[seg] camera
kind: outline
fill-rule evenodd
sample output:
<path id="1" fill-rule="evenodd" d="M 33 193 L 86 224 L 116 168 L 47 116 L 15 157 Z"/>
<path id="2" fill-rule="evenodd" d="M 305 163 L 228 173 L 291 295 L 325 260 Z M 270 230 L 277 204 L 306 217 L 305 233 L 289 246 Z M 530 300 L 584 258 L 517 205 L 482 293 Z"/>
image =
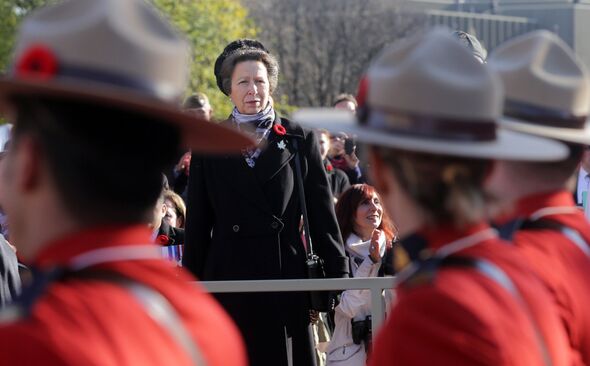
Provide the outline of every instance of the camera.
<path id="1" fill-rule="evenodd" d="M 368 348 L 371 341 L 372 335 L 372 319 L 370 315 L 366 316 L 364 320 L 357 320 L 351 319 L 352 331 L 352 336 L 354 344 L 360 344 L 364 342 L 366 347 Z"/>
<path id="2" fill-rule="evenodd" d="M 354 138 L 350 137 L 345 139 L 344 146 L 345 153 L 348 155 L 352 155 L 354 152 L 356 148 L 356 142 Z"/>

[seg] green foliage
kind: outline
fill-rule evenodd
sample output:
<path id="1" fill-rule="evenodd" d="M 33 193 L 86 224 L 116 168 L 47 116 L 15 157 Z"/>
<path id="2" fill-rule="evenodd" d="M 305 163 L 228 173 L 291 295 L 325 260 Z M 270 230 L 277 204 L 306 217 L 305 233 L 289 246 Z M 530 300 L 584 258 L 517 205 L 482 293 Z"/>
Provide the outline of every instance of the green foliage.
<path id="1" fill-rule="evenodd" d="M 249 19 L 246 9 L 236 0 L 152 0 L 154 4 L 168 16 L 175 26 L 187 36 L 192 47 L 192 55 L 191 78 L 189 85 L 189 92 L 203 92 L 208 96 L 217 118 L 225 118 L 231 111 L 232 107 L 228 97 L 218 90 L 213 72 L 214 64 L 217 57 L 228 43 L 238 38 L 255 37 L 256 33 L 255 27 Z"/>
<path id="2" fill-rule="evenodd" d="M 13 47 L 18 25 L 24 16 L 34 9 L 45 4 L 55 3 L 58 0 L 0 0 L 0 72 L 5 72 L 10 64 L 11 51 Z"/>

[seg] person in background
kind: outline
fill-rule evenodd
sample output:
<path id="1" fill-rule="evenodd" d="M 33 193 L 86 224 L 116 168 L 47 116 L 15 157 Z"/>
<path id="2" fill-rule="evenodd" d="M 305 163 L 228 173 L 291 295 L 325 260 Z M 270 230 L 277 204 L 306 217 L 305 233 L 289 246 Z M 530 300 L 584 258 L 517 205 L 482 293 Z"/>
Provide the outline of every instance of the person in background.
<path id="1" fill-rule="evenodd" d="M 571 365 L 572 359 L 565 330 L 561 326 L 555 304 L 517 248 L 499 238 L 497 232 L 486 223 L 486 196 L 483 185 L 493 168 L 494 159 L 525 161 L 558 161 L 567 157 L 567 148 L 558 142 L 499 129 L 498 124 L 502 112 L 503 92 L 497 76 L 479 61 L 445 29 L 435 29 L 402 40 L 383 50 L 373 61 L 359 88 L 358 98 L 364 114 L 346 117 L 336 111 L 299 110 L 292 118 L 303 123 L 356 134 L 359 140 L 370 145 L 369 158 L 373 171 L 372 180 L 396 226 L 407 262 L 404 267 L 396 252 L 397 273 L 396 302 L 373 344 L 368 365 L 512 365 Z"/>
<path id="2" fill-rule="evenodd" d="M 328 158 L 333 167 L 341 170 L 345 172 L 348 178 L 350 184 L 355 184 L 364 183 L 365 179 L 360 167 L 360 161 L 356 154 L 356 143 L 353 137 L 343 132 L 336 132 L 330 134 L 330 146 L 328 152 Z"/>
<path id="3" fill-rule="evenodd" d="M 574 365 L 590 365 L 590 315 L 587 310 L 590 306 L 590 224 L 582 211 L 575 205 L 568 184 L 582 160 L 583 170 L 590 140 L 590 126 L 586 123 L 590 112 L 590 75 L 583 62 L 566 43 L 550 31 L 535 31 L 510 40 L 496 48 L 488 60 L 488 67 L 498 73 L 506 91 L 503 124 L 505 128 L 566 142 L 569 149 L 569 158 L 557 163 L 534 163 L 498 161 L 487 183 L 488 192 L 498 200 L 500 205 L 509 209 L 502 216 L 496 216 L 496 223 L 502 236 L 513 243 L 521 251 L 522 261 L 530 264 L 549 291 L 558 307 L 563 325 L 569 337 L 569 344 L 574 357 Z"/>
<path id="4" fill-rule="evenodd" d="M 191 151 L 182 151 L 181 155 L 172 171 L 167 174 L 169 177 L 169 181 L 171 181 L 173 190 L 177 193 L 186 201 L 187 195 L 187 187 L 189 174 L 191 155 Z M 213 110 L 206 95 L 202 93 L 196 93 L 186 98 L 183 104 L 183 108 L 187 113 L 203 120 L 210 121 L 212 117 Z"/>
<path id="5" fill-rule="evenodd" d="M 8 227 L 7 222 L 7 218 L 3 210 L 0 207 L 0 228 L 2 232 L 0 234 L 0 308 L 13 301 L 21 291 L 21 280 L 20 273 L 26 271 L 26 267 L 19 264 L 16 254 L 16 248 L 7 241 Z M 2 144 L 3 148 L 0 154 L 0 162 L 4 157 L 9 146 L 10 139 L 9 138 Z"/>
<path id="6" fill-rule="evenodd" d="M 350 184 L 356 184 L 365 182 L 360 166 L 360 161 L 356 153 L 356 145 L 353 136 L 348 136 L 343 132 L 333 133 L 330 137 L 330 147 L 328 152 L 329 160 L 334 167 L 345 172 L 348 178 Z M 340 94 L 335 99 L 333 105 L 334 109 L 349 111 L 354 114 L 358 106 L 356 98 L 350 94 Z"/>
<path id="7" fill-rule="evenodd" d="M 199 92 L 190 96 L 186 98 L 183 104 L 183 108 L 187 113 L 191 114 L 200 119 L 210 121 L 212 118 L 213 109 L 210 104 L 208 97 L 203 93 Z"/>
<path id="8" fill-rule="evenodd" d="M 334 212 L 333 200 L 319 151 L 318 139 L 315 131 L 304 129 L 275 112 L 270 97 L 278 85 L 278 60 L 257 40 L 238 40 L 228 44 L 216 61 L 214 69 L 219 89 L 229 97 L 234 106 L 231 116 L 220 124 L 246 133 L 258 143 L 236 156 L 203 157 L 193 153 L 191 163 L 187 206 L 186 243 L 183 264 L 199 278 L 206 281 L 231 280 L 301 279 L 307 277 L 306 250 L 299 231 L 302 205 L 297 187 L 298 179 L 302 179 L 314 250 L 324 260 L 327 277 L 347 277 L 348 265 Z M 220 294 L 216 296 L 236 321 L 245 337 L 251 365 L 314 365 L 314 354 L 310 331 L 310 313 L 309 294 L 304 292 L 275 294 Z M 297 163 L 301 163 L 301 173 L 296 168 Z"/>
<path id="9" fill-rule="evenodd" d="M 11 302 L 20 294 L 23 281 L 27 281 L 30 277 L 30 272 L 28 268 L 19 262 L 16 253 L 16 248 L 8 242 L 8 226 L 7 217 L 0 206 L 0 227 L 1 231 L 0 236 L 0 309 Z M 4 158 L 6 151 L 10 144 L 10 138 L 3 143 L 3 149 L 0 153 L 0 161 Z M 9 126 L 12 128 L 12 124 Z"/>
<path id="10" fill-rule="evenodd" d="M 335 168 L 327 158 L 330 147 L 330 133 L 324 129 L 320 129 L 317 131 L 319 135 L 320 152 L 326 173 L 329 180 L 331 191 L 334 197 L 334 202 L 336 203 L 340 195 L 350 187 L 350 184 L 347 175 L 341 170 Z"/>
<path id="11" fill-rule="evenodd" d="M 476 37 L 466 32 L 462 31 L 454 31 L 452 34 L 455 38 L 459 40 L 459 42 L 465 46 L 480 63 L 486 63 L 487 54 L 487 50 L 484 48 Z"/>
<path id="12" fill-rule="evenodd" d="M 364 184 L 352 185 L 342 196 L 336 206 L 336 213 L 348 256 L 353 277 L 375 277 L 393 274 L 392 247 L 396 229 L 385 212 L 380 198 L 375 189 L 371 186 Z M 365 366 L 367 357 L 367 351 L 370 347 L 371 331 L 371 292 L 367 290 L 346 290 L 341 295 L 341 299 L 334 312 L 335 327 L 332 339 L 327 348 L 327 365 Z M 386 296 L 386 309 L 392 297 Z"/>
<path id="13" fill-rule="evenodd" d="M 21 281 L 18 260 L 16 254 L 16 248 L 13 246 L 0 234 L 0 309 L 1 309 L 18 297 L 21 291 Z"/>
<path id="14" fill-rule="evenodd" d="M 203 153 L 238 152 L 251 144 L 251 140 L 224 127 L 189 116 L 180 109 L 176 101 L 184 92 L 188 73 L 189 45 L 153 6 L 144 1 L 79 0 L 62 2 L 33 11 L 22 21 L 15 44 L 14 58 L 8 71 L 0 80 L 0 106 L 14 123 L 11 144 L 0 164 L 0 203 L 8 217 L 12 242 L 18 249 L 19 257 L 34 268 L 34 279 L 18 299 L 0 313 L 0 360 L 6 365 L 143 365 L 246 365 L 245 350 L 237 329 L 223 309 L 196 283 L 194 276 L 162 259 L 159 248 L 154 246 L 147 223 L 151 218 L 154 204 L 162 190 L 162 170 L 172 163 L 181 144 Z M 134 179 L 120 180 L 123 175 Z"/>
<path id="15" fill-rule="evenodd" d="M 171 227 L 183 229 L 185 224 L 186 216 L 186 208 L 184 200 L 176 193 L 170 190 L 164 191 L 164 203 L 167 209 L 164 219 Z"/>
<path id="16" fill-rule="evenodd" d="M 168 220 L 165 218 L 168 212 L 169 208 L 166 202 L 166 192 L 170 191 L 164 189 L 157 200 L 153 210 L 153 218 L 149 226 L 152 230 L 155 243 L 164 246 L 183 245 L 185 242 L 185 233 L 182 228 L 178 228 L 170 224 Z"/>
<path id="17" fill-rule="evenodd" d="M 574 199 L 578 207 L 585 208 L 590 202 L 588 202 L 590 191 L 590 146 L 584 146 L 584 150 L 577 170 L 574 193 Z"/>
<path id="18" fill-rule="evenodd" d="M 349 94 L 344 94 L 344 93 L 337 96 L 332 104 L 335 109 L 347 110 L 353 113 L 355 113 L 358 105 L 356 99 L 353 95 Z"/>

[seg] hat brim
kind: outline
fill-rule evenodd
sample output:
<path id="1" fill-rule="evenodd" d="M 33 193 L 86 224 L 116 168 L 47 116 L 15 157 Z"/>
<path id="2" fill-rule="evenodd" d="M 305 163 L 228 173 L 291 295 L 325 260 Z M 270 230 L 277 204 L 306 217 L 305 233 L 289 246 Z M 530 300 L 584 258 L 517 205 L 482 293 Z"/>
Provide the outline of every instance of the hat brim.
<path id="1" fill-rule="evenodd" d="M 219 124 L 200 119 L 193 115 L 180 110 L 180 108 L 153 98 L 98 85 L 83 85 L 79 83 L 55 82 L 40 82 L 2 78 L 0 82 L 0 109 L 10 109 L 10 98 L 18 96 L 44 96 L 72 100 L 88 101 L 133 111 L 177 125 L 181 130 L 183 146 L 190 148 L 193 152 L 213 154 L 238 153 L 243 149 L 255 145 L 252 140 L 239 132 Z"/>
<path id="2" fill-rule="evenodd" d="M 561 141 L 586 145 L 590 145 L 590 126 L 587 121 L 584 129 L 560 128 L 536 125 L 520 120 L 504 116 L 499 122 L 502 127 L 514 131 L 547 138 L 555 139 Z"/>
<path id="3" fill-rule="evenodd" d="M 448 141 L 424 137 L 411 136 L 382 130 L 360 125 L 357 121 L 356 116 L 347 111 L 341 111 L 330 108 L 309 108 L 296 111 L 292 116 L 293 120 L 311 128 L 322 128 L 332 132 L 343 132 L 347 134 L 356 136 L 357 141 L 377 146 L 434 154 L 440 154 L 470 158 L 540 162 L 547 161 L 559 161 L 565 159 L 569 153 L 567 147 L 559 142 L 498 128 L 496 140 L 488 142 L 483 141 Z"/>

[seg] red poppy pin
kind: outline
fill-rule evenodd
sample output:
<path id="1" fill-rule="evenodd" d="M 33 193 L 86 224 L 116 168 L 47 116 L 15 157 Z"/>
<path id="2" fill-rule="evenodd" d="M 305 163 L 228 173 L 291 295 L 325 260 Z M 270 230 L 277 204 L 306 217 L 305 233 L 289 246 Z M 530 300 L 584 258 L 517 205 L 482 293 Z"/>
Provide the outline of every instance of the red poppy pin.
<path id="1" fill-rule="evenodd" d="M 32 77 L 47 80 L 52 78 L 57 74 L 58 66 L 57 58 L 51 50 L 45 46 L 41 45 L 36 45 L 31 47 L 26 51 L 23 54 L 17 62 L 15 71 L 17 76 L 26 78 L 28 77 Z"/>
<path id="2" fill-rule="evenodd" d="M 359 108 L 361 108 L 365 106 L 368 93 L 369 83 L 368 78 L 366 75 L 361 78 L 359 84 L 356 98 Z"/>
<path id="3" fill-rule="evenodd" d="M 286 130 L 283 126 L 279 124 L 275 124 L 273 127 L 274 132 L 278 135 L 280 136 L 284 136 L 286 134 Z"/>
<path id="4" fill-rule="evenodd" d="M 162 235 L 158 235 L 155 241 L 156 243 L 157 244 L 164 245 L 168 244 L 170 239 L 169 238 L 167 235 L 161 234 Z"/>
<path id="5" fill-rule="evenodd" d="M 332 172 L 334 169 L 332 165 L 333 164 L 327 164 L 326 167 L 327 172 Z"/>

